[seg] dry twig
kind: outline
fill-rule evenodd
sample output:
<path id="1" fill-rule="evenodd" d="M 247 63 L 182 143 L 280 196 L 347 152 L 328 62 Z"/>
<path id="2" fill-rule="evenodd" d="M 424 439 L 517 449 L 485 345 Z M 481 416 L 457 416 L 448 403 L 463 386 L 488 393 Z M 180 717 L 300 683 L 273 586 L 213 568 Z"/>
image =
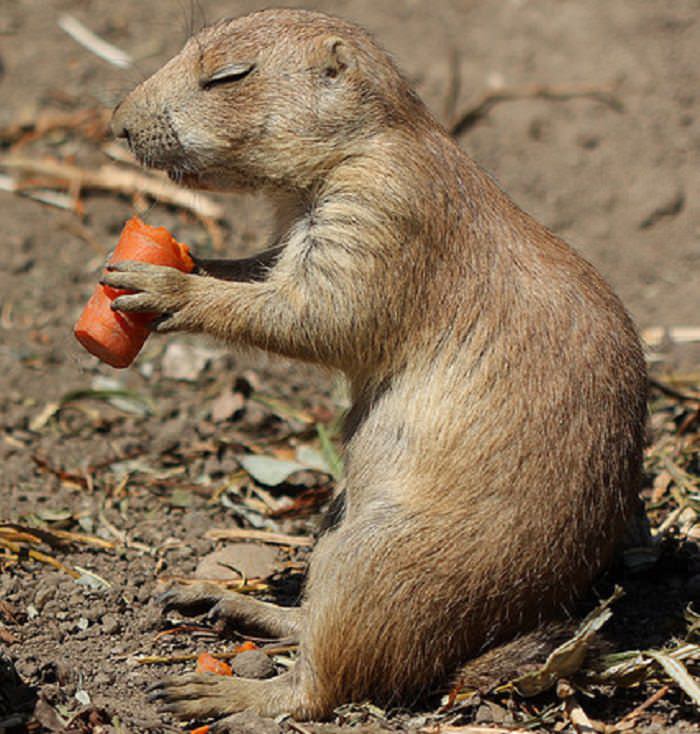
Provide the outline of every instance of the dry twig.
<path id="1" fill-rule="evenodd" d="M 663 698 L 670 690 L 670 686 L 664 685 L 641 704 L 628 713 L 621 719 L 617 723 L 613 725 L 613 729 L 623 728 L 631 722 L 633 722 L 642 715 L 645 711 Z"/>
<path id="2" fill-rule="evenodd" d="M 680 391 L 654 378 L 650 377 L 649 380 L 649 385 L 655 388 L 664 394 L 675 399 L 686 402 L 700 402 L 700 394 L 692 394 Z"/>
<path id="3" fill-rule="evenodd" d="M 70 112 L 51 109 L 42 111 L 30 120 L 10 124 L 0 129 L 0 143 L 14 146 L 15 149 L 41 138 L 53 132 L 61 130 L 80 130 L 88 139 L 101 140 L 106 137 L 111 111 L 106 108 L 88 108 Z"/>
<path id="4" fill-rule="evenodd" d="M 95 189 L 120 193 L 129 196 L 144 194 L 152 198 L 189 211 L 202 218 L 215 220 L 223 218 L 223 210 L 220 205 L 204 196 L 181 188 L 160 175 L 128 170 L 114 164 L 105 164 L 93 171 L 52 159 L 38 160 L 14 156 L 0 157 L 0 167 L 11 170 L 15 170 L 25 174 L 50 176 L 60 181 L 62 186 L 71 190 Z"/>
<path id="5" fill-rule="evenodd" d="M 63 15 L 58 22 L 59 27 L 78 43 L 102 59 L 115 66 L 124 69 L 128 68 L 133 64 L 132 56 L 96 35 L 77 19 L 69 15 Z"/>

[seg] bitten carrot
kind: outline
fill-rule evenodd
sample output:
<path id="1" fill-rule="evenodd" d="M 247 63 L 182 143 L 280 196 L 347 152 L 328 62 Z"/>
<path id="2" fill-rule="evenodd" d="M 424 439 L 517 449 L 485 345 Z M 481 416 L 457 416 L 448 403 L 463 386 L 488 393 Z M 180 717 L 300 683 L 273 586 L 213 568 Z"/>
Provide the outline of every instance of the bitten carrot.
<path id="1" fill-rule="evenodd" d="M 198 656 L 196 668 L 196 673 L 213 673 L 219 675 L 232 676 L 232 668 L 225 662 L 216 658 L 207 652 L 203 652 Z"/>
<path id="2" fill-rule="evenodd" d="M 113 289 L 107 286 L 98 285 L 83 311 L 74 329 L 75 337 L 89 352 L 113 367 L 121 368 L 129 366 L 144 344 L 150 332 L 149 324 L 157 314 L 131 314 L 112 311 L 110 301 L 126 292 Z M 149 226 L 136 217 L 132 217 L 123 228 L 119 242 L 110 260 L 110 264 L 128 260 L 133 260 L 172 267 L 191 273 L 195 266 L 187 246 L 175 240 L 166 228 Z"/>

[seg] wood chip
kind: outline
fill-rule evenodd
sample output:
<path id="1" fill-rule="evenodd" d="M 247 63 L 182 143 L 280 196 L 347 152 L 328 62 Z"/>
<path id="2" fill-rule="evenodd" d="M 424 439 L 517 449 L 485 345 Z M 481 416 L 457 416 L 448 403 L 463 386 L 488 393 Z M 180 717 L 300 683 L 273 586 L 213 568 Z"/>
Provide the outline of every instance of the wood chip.
<path id="1" fill-rule="evenodd" d="M 250 540 L 262 542 L 270 544 L 283 545 L 293 547 L 311 547 L 314 542 L 314 538 L 307 536 L 294 536 L 260 530 L 237 528 L 210 529 L 205 535 L 206 539 L 217 540 Z"/>
<path id="2" fill-rule="evenodd" d="M 0 626 L 0 640 L 6 644 L 14 644 L 20 640 L 8 630 L 2 626 Z"/>
<path id="3" fill-rule="evenodd" d="M 566 698 L 564 705 L 564 712 L 566 717 L 569 721 L 577 734 L 592 734 L 605 731 L 605 726 L 598 722 L 593 722 L 587 715 L 574 696 Z"/>

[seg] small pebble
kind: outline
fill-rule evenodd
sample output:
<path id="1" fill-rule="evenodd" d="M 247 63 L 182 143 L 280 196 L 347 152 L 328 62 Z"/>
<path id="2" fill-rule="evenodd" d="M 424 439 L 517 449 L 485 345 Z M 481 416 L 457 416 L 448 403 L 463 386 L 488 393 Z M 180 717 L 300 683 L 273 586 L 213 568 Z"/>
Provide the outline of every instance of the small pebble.
<path id="1" fill-rule="evenodd" d="M 133 729 L 137 731 L 153 731 L 162 730 L 162 721 L 160 717 L 154 714 L 150 715 L 145 714 L 141 716 L 134 716 L 133 723 Z"/>
<path id="2" fill-rule="evenodd" d="M 15 665 L 15 669 L 22 679 L 27 680 L 32 679 L 36 677 L 39 669 L 39 666 L 35 659 L 29 658 L 31 659 L 17 661 Z"/>
<path id="3" fill-rule="evenodd" d="M 79 590 L 75 590 L 70 596 L 68 600 L 68 604 L 71 608 L 76 609 L 81 609 L 85 604 L 85 595 Z"/>
<path id="4" fill-rule="evenodd" d="M 474 719 L 474 724 L 482 724 L 491 723 L 494 721 L 492 712 L 489 706 L 483 703 L 477 710 Z"/>
<path id="5" fill-rule="evenodd" d="M 247 710 L 227 717 L 217 722 L 217 731 L 223 734 L 248 734 L 251 732 L 256 732 L 256 734 L 279 734 L 282 730 L 281 726 L 274 720 L 269 718 L 264 718 L 251 710 Z M 361 727 L 354 730 L 359 732 Z"/>
<path id="6" fill-rule="evenodd" d="M 159 628 L 162 623 L 162 608 L 154 604 L 150 604 L 142 609 L 140 617 L 137 619 L 136 626 L 139 631 L 146 632 Z"/>
<path id="7" fill-rule="evenodd" d="M 275 673 L 274 665 L 268 655 L 259 650 L 249 650 L 241 653 L 236 656 L 231 663 L 231 667 L 235 675 L 247 678 L 267 678 L 273 676 Z"/>
<path id="8" fill-rule="evenodd" d="M 73 634 L 75 632 L 80 631 L 76 620 L 67 619 L 69 620 L 62 621 L 59 626 L 62 632 L 67 635 Z"/>
<path id="9" fill-rule="evenodd" d="M 48 601 L 54 597 L 56 590 L 55 588 L 47 585 L 42 585 L 37 591 L 34 597 L 34 606 L 41 611 L 45 606 Z"/>
<path id="10" fill-rule="evenodd" d="M 107 614 L 107 609 L 105 605 L 101 603 L 95 603 L 87 607 L 84 611 L 85 617 L 92 622 L 96 622 L 101 620 Z"/>
<path id="11" fill-rule="evenodd" d="M 110 635 L 115 634 L 120 631 L 121 625 L 119 619 L 115 615 L 111 614 L 106 614 L 102 619 L 102 624 L 103 632 Z"/>
<path id="12" fill-rule="evenodd" d="M 76 675 L 75 665 L 66 660 L 61 659 L 61 660 L 56 661 L 55 666 L 56 679 L 60 684 L 64 686 L 73 681 Z"/>
<path id="13" fill-rule="evenodd" d="M 49 684 L 41 686 L 41 698 L 52 704 L 58 701 L 60 696 L 60 687 L 56 684 Z"/>
<path id="14" fill-rule="evenodd" d="M 107 671 L 102 671 L 96 675 L 93 681 L 93 685 L 96 687 L 106 687 L 110 686 L 114 683 L 115 679 L 114 673 Z"/>

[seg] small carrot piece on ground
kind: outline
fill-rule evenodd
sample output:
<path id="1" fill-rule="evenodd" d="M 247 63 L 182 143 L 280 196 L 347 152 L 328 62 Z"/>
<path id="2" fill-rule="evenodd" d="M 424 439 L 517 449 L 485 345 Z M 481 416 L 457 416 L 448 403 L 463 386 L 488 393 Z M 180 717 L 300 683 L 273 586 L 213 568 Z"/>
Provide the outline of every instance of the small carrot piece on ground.
<path id="1" fill-rule="evenodd" d="M 237 653 L 253 650 L 257 650 L 258 649 L 255 643 L 249 640 L 244 642 L 233 650 Z"/>
<path id="2" fill-rule="evenodd" d="M 207 652 L 203 652 L 198 656 L 196 668 L 196 673 L 213 673 L 219 675 L 232 676 L 232 669 L 227 663 L 216 658 Z"/>
<path id="3" fill-rule="evenodd" d="M 206 725 L 190 730 L 189 734 L 208 734 L 210 727 L 209 725 Z"/>
<path id="4" fill-rule="evenodd" d="M 111 366 L 121 368 L 130 365 L 150 334 L 149 325 L 156 314 L 130 314 L 111 311 L 111 300 L 125 293 L 106 286 L 98 285 L 83 311 L 74 329 L 75 336 L 87 350 Z M 195 266 L 187 246 L 174 239 L 165 227 L 153 227 L 145 224 L 137 217 L 132 217 L 125 225 L 110 263 L 132 260 L 173 267 L 186 272 L 192 272 Z"/>

